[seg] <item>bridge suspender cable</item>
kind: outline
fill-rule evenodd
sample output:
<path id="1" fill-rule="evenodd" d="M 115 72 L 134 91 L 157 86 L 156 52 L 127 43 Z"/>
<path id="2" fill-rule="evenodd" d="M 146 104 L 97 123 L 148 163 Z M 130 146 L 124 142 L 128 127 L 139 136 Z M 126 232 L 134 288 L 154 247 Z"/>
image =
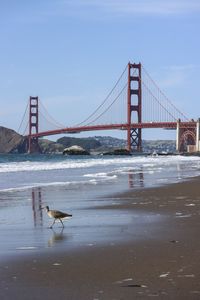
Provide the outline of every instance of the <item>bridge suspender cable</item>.
<path id="1" fill-rule="evenodd" d="M 120 92 L 116 97 L 104 111 L 94 119 L 90 122 L 85 125 L 87 126 L 93 123 L 97 120 L 110 109 L 110 108 L 116 101 L 120 96 L 127 86 L 128 84 L 127 82 Z"/>
<path id="2" fill-rule="evenodd" d="M 18 131 L 17 132 L 19 133 L 21 129 L 21 127 L 22 125 L 28 110 L 29 104 L 27 101 L 26 109 L 25 110 L 22 118 L 20 124 L 18 128 Z M 28 122 L 27 120 L 27 124 L 25 129 L 22 135 L 24 135 L 26 130 L 28 126 Z"/>
<path id="3" fill-rule="evenodd" d="M 43 109 L 45 113 L 46 114 L 42 114 L 45 119 L 50 123 L 54 125 L 59 128 L 62 128 L 66 126 L 62 124 L 57 121 L 50 115 L 48 111 L 44 105 L 41 101 L 40 99 L 40 105 Z M 41 111 L 40 112 L 41 114 Z"/>
<path id="4" fill-rule="evenodd" d="M 128 65 L 127 64 L 124 70 L 117 81 L 112 89 L 100 105 L 96 108 L 94 112 L 90 114 L 87 118 L 75 126 L 77 127 L 83 124 L 88 121 L 91 117 L 95 115 L 98 110 L 103 106 L 113 92 L 116 87 L 119 83 L 127 69 Z M 93 122 L 95 121 L 92 121 L 87 124 L 87 125 L 92 123 Z M 112 102 L 114 103 L 116 99 Z M 108 107 L 110 108 L 110 107 L 112 104 Z M 104 112 L 101 114 L 102 115 Z M 99 118 L 98 116 L 97 119 Z"/>
<path id="5" fill-rule="evenodd" d="M 161 102 L 154 96 L 152 92 L 143 81 L 142 83 L 151 95 L 153 98 L 154 99 L 158 102 L 161 107 L 172 117 L 172 120 L 173 118 L 175 122 L 176 120 L 176 119 L 173 115 L 173 114 L 169 112 Z"/>
<path id="6" fill-rule="evenodd" d="M 161 90 L 157 84 L 152 78 L 146 70 L 142 64 L 142 68 L 143 70 L 154 85 L 158 90 L 159 92 L 168 102 L 175 110 L 176 111 L 180 114 L 183 118 L 184 119 L 188 121 L 189 120 L 188 117 L 183 114 L 170 100 Z M 148 88 L 143 81 L 142 82 L 147 88 L 148 90 Z M 151 91 L 151 93 L 153 96 L 155 100 L 156 98 L 152 93 Z M 159 103 L 161 102 L 157 99 L 157 100 Z M 170 114 L 169 110 L 168 113 Z M 166 108 L 165 110 L 167 111 Z M 163 107 L 164 109 L 164 106 Z"/>

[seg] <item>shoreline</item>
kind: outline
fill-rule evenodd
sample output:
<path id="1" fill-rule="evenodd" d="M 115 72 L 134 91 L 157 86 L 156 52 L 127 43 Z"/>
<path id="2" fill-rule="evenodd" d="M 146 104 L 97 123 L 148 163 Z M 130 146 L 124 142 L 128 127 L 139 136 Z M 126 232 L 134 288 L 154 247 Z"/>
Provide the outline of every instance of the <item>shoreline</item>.
<path id="1" fill-rule="evenodd" d="M 96 207 L 91 209 L 114 210 L 118 211 L 129 210 L 133 212 L 144 212 L 148 215 L 165 216 L 159 222 L 155 223 L 148 222 L 148 216 L 142 230 L 142 238 L 136 239 L 137 233 L 137 228 L 121 228 L 121 235 L 127 235 L 125 240 L 118 242 L 107 241 L 102 244 L 88 244 L 88 246 L 70 251 L 64 249 L 54 248 L 50 251 L 32 253 L 9 260 L 5 260 L 0 263 L 0 296 L 1 300 L 20 299 L 52 299 L 61 298 L 73 300 L 82 300 L 97 299 L 101 300 L 122 299 L 126 300 L 133 299 L 146 299 L 150 297 L 161 299 L 200 299 L 199 266 L 200 242 L 198 238 L 199 232 L 200 202 L 199 197 L 200 177 L 195 177 L 183 182 L 157 187 L 134 190 L 130 190 L 121 194 L 113 195 L 111 199 L 118 199 L 111 204 Z"/>

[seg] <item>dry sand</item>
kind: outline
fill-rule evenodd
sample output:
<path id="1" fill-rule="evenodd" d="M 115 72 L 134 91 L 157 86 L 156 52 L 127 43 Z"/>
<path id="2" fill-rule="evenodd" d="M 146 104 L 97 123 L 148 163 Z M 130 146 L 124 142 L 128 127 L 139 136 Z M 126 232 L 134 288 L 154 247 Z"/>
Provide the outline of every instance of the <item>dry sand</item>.
<path id="1" fill-rule="evenodd" d="M 83 300 L 111 300 L 147 299 L 151 298 L 164 299 L 200 299 L 200 270 L 199 266 L 200 248 L 199 234 L 200 216 L 200 177 L 189 181 L 158 188 L 146 189 L 135 191 L 133 190 L 120 196 L 121 201 L 103 209 L 111 208 L 120 210 L 127 209 L 139 212 L 143 211 L 163 216 L 163 220 L 157 224 L 158 228 L 152 235 L 151 223 L 146 224 L 145 231 L 145 237 L 137 240 L 131 239 L 131 235 L 121 243 L 100 245 L 66 252 L 57 251 L 38 254 L 31 254 L 19 259 L 6 260 L 0 263 L 0 299 L 4 300 L 21 299 L 19 300 L 56 299 Z"/>

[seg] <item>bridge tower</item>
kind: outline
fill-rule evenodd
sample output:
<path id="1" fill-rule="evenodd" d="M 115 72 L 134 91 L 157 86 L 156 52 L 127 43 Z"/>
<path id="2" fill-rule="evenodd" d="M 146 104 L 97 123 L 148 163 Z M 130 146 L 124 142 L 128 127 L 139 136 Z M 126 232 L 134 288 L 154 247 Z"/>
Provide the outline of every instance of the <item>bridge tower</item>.
<path id="1" fill-rule="evenodd" d="M 38 132 L 38 97 L 30 97 L 29 102 L 29 127 L 28 146 L 28 153 L 32 153 L 40 151 L 39 150 L 38 137 L 32 137 L 32 134 L 37 134 Z"/>
<path id="2" fill-rule="evenodd" d="M 141 63 L 137 64 L 133 63 L 135 64 L 128 63 L 128 81 L 127 102 L 127 122 L 128 126 L 127 133 L 127 147 L 129 151 L 142 151 L 142 132 L 141 128 L 133 128 L 131 124 L 132 122 L 132 116 L 134 120 L 133 122 L 136 123 L 141 123 L 142 121 L 142 98 L 141 77 Z"/>

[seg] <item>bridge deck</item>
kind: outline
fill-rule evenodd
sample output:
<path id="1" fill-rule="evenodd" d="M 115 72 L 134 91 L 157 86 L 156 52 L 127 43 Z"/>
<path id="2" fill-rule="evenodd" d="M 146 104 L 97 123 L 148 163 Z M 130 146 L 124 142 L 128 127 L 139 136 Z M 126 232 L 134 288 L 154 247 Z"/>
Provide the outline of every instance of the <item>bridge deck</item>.
<path id="1" fill-rule="evenodd" d="M 36 133 L 31 135 L 31 137 L 41 137 L 60 134 L 65 133 L 77 133 L 89 131 L 110 130 L 117 130 L 115 129 L 122 130 L 126 130 L 130 127 L 129 126 L 128 124 L 109 124 L 105 125 L 97 125 L 89 126 L 69 127 L 59 129 L 40 132 L 36 134 Z M 135 128 L 148 129 L 155 128 L 172 129 L 176 129 L 177 127 L 177 122 L 150 122 L 148 123 L 133 123 L 131 124 L 131 128 Z M 196 122 L 192 121 L 187 121 L 189 122 L 180 122 L 179 124 L 180 128 L 196 128 Z"/>

